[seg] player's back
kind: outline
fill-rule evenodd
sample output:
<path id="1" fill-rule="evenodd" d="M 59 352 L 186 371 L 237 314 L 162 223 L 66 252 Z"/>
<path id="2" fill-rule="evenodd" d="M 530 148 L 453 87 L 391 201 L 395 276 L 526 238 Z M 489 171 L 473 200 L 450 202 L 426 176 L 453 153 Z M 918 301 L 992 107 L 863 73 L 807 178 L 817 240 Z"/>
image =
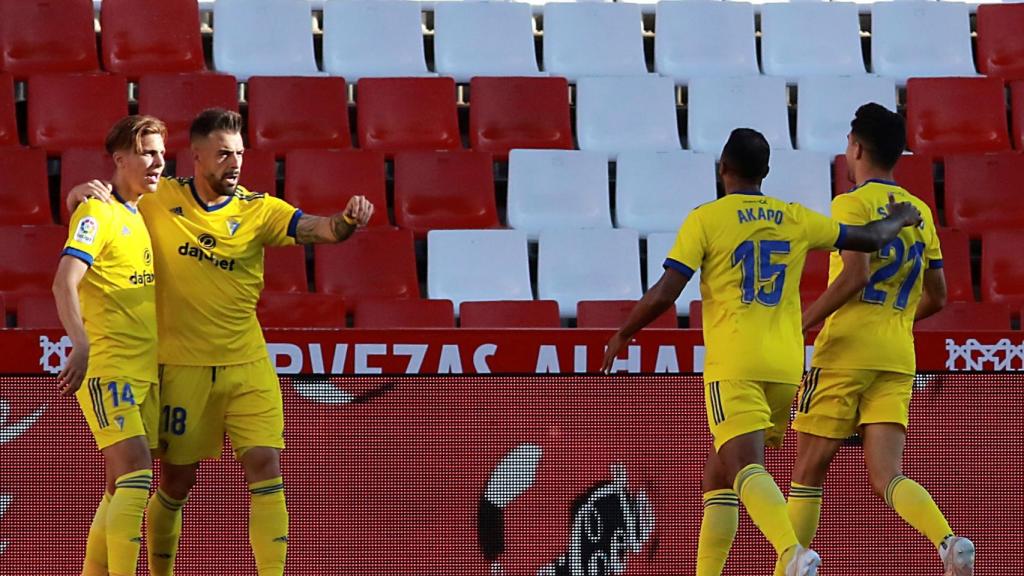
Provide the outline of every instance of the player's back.
<path id="1" fill-rule="evenodd" d="M 924 221 L 918 226 L 902 228 L 898 237 L 870 256 L 870 271 L 868 285 L 827 319 L 817 340 L 813 363 L 815 367 L 883 370 L 913 374 L 916 368 L 912 331 L 915 312 L 922 293 L 924 271 L 929 268 L 942 268 L 942 256 L 936 229 L 928 205 L 893 182 L 874 180 L 836 198 L 833 203 L 833 217 L 845 224 L 861 225 L 886 217 L 890 192 L 897 202 L 911 202 L 920 212 Z M 829 279 L 830 285 L 843 270 L 843 257 L 837 252 L 831 256 Z"/>
<path id="2" fill-rule="evenodd" d="M 774 382 L 797 383 L 802 375 L 803 346 L 799 285 L 807 251 L 833 247 L 842 231 L 837 223 L 800 205 L 755 193 L 735 193 L 699 207 L 684 222 L 666 265 L 677 269 L 701 267 L 701 289 L 704 311 L 704 336 L 706 349 L 705 380 L 747 379 Z"/>

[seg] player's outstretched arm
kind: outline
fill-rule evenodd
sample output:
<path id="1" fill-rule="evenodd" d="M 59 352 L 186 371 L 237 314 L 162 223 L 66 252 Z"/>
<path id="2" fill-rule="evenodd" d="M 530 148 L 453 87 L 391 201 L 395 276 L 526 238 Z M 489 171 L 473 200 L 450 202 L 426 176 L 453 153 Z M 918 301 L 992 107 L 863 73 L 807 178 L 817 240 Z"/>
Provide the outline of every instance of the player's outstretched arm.
<path id="1" fill-rule="evenodd" d="M 86 374 L 89 354 L 89 342 L 81 315 L 78 293 L 78 286 L 88 269 L 88 265 L 80 259 L 64 255 L 59 262 L 58 269 L 52 287 L 60 320 L 72 343 L 73 348 L 72 353 L 58 377 L 59 391 L 64 396 L 73 394 L 78 390 Z"/>
<path id="2" fill-rule="evenodd" d="M 87 182 L 77 185 L 70 190 L 65 201 L 69 214 L 73 214 L 78 205 L 90 198 L 94 198 L 104 203 L 109 203 L 112 199 L 112 187 L 109 182 L 98 180 L 92 180 Z"/>
<path id="3" fill-rule="evenodd" d="M 646 292 L 630 313 L 625 323 L 609 341 L 601 368 L 602 373 L 609 373 L 614 360 L 634 334 L 657 318 L 675 303 L 689 279 L 681 273 L 671 268 L 666 268 L 660 280 Z"/>
<path id="4" fill-rule="evenodd" d="M 843 262 L 843 269 L 833 282 L 829 284 L 825 292 L 802 313 L 802 326 L 804 333 L 821 323 L 826 318 L 840 308 L 867 285 L 870 275 L 870 257 L 867 253 L 852 251 L 845 251 L 841 255 Z"/>
<path id="5" fill-rule="evenodd" d="M 915 321 L 921 320 L 930 316 L 938 312 L 945 307 L 947 296 L 947 289 L 943 268 L 937 268 L 924 270 L 922 297 L 915 313 Z"/>
<path id="6" fill-rule="evenodd" d="M 888 215 L 884 218 L 862 226 L 846 226 L 846 234 L 835 246 L 842 250 L 852 250 L 862 252 L 873 252 L 879 250 L 885 245 L 895 239 L 903 227 L 919 225 L 922 221 L 922 217 L 918 209 L 911 204 L 906 202 L 896 203 L 891 193 L 889 196 Z"/>
<path id="7" fill-rule="evenodd" d="M 354 196 L 349 201 L 344 211 L 329 217 L 304 214 L 298 220 L 295 237 L 297 244 L 335 243 L 344 241 L 353 234 L 358 227 L 367 225 L 374 212 L 374 205 L 362 196 Z"/>

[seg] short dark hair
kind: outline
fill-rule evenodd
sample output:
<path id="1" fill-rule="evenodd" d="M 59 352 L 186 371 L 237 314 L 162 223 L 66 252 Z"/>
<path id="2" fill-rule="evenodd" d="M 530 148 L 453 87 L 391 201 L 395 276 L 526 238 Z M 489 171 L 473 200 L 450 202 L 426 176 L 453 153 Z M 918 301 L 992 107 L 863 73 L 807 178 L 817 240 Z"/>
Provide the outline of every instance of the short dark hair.
<path id="1" fill-rule="evenodd" d="M 145 136 L 152 135 L 160 135 L 163 139 L 167 139 L 167 129 L 163 122 L 153 116 L 139 115 L 130 115 L 121 119 L 111 128 L 106 137 L 105 142 L 106 151 L 110 154 L 119 151 L 131 151 L 137 153 L 142 153 L 142 141 Z"/>
<path id="2" fill-rule="evenodd" d="M 236 112 L 220 108 L 211 108 L 203 111 L 195 118 L 190 127 L 190 141 L 194 141 L 198 139 L 205 138 L 214 132 L 221 131 L 240 134 L 242 131 L 242 118 L 240 114 Z"/>
<path id="3" fill-rule="evenodd" d="M 903 117 L 879 104 L 872 102 L 859 107 L 851 124 L 851 133 L 865 149 L 871 162 L 882 168 L 889 170 L 894 167 L 904 152 L 906 145 L 906 129 Z"/>
<path id="4" fill-rule="evenodd" d="M 738 128 L 733 130 L 723 149 L 721 156 L 721 161 L 729 171 L 745 179 L 752 181 L 761 181 L 768 174 L 770 154 L 770 147 L 765 137 L 758 131 L 748 128 Z"/>

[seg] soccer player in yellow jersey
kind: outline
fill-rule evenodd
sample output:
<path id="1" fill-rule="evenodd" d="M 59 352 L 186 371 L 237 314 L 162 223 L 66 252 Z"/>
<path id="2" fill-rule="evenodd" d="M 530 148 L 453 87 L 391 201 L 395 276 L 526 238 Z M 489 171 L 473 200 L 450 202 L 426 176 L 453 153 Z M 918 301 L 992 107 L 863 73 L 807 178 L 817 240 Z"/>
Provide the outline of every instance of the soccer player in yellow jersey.
<path id="1" fill-rule="evenodd" d="M 331 217 L 309 216 L 272 195 L 250 192 L 237 184 L 243 161 L 242 120 L 238 113 L 215 109 L 202 112 L 191 125 L 190 139 L 196 177 L 191 179 L 163 179 L 157 192 L 139 205 L 153 236 L 157 274 L 164 278 L 157 292 L 160 337 L 159 358 L 161 369 L 161 475 L 159 488 L 149 505 L 147 538 L 152 575 L 172 574 L 181 528 L 181 510 L 195 481 L 200 461 L 219 457 L 225 432 L 243 468 L 250 493 L 249 536 L 260 576 L 280 576 L 284 573 L 288 535 L 288 521 L 279 456 L 283 446 L 283 408 L 280 387 L 255 313 L 263 282 L 263 246 L 343 241 L 372 216 L 373 206 L 362 196 L 353 197 L 344 211 Z M 95 181 L 76 188 L 69 199 L 70 203 L 87 196 L 105 196 L 105 184 Z"/>
<path id="2" fill-rule="evenodd" d="M 776 575 L 813 576 L 821 560 L 816 553 L 800 545 L 788 517 L 784 497 L 764 466 L 764 445 L 779 446 L 788 423 L 789 412 L 803 369 L 803 339 L 800 327 L 799 283 L 808 250 L 838 248 L 873 252 L 894 238 L 902 227 L 920 222 L 918 211 L 908 203 L 887 205 L 890 215 L 865 226 L 846 226 L 798 205 L 762 195 L 759 185 L 768 172 L 769 146 L 762 134 L 750 129 L 736 129 L 723 148 L 719 169 L 726 196 L 696 208 L 685 220 L 664 265 L 664 275 L 642 298 L 618 332 L 610 340 L 602 367 L 605 372 L 632 336 L 673 304 L 692 275 L 700 267 L 707 355 L 704 370 L 706 411 L 714 442 L 707 459 L 703 482 L 705 511 L 698 548 L 698 576 L 720 575 L 736 531 L 740 501 L 777 552 Z"/>
<path id="3" fill-rule="evenodd" d="M 82 574 L 86 576 L 126 576 L 135 574 L 141 539 L 141 526 L 152 481 L 151 449 L 156 449 L 159 406 L 157 363 L 157 318 L 153 253 L 149 233 L 136 205 L 142 196 L 156 191 L 164 165 L 164 140 L 166 129 L 161 121 L 147 116 L 128 116 L 114 125 L 105 141 L 116 167 L 112 179 L 114 203 L 82 202 L 71 216 L 68 240 L 61 256 L 53 286 L 59 317 L 73 344 L 73 351 L 59 377 L 61 393 L 75 395 L 105 460 L 105 491 L 90 528 Z"/>
<path id="4" fill-rule="evenodd" d="M 945 305 L 946 291 L 939 240 L 928 206 L 893 182 L 893 170 L 905 148 L 905 125 L 901 116 L 874 103 L 861 106 L 851 124 L 846 156 L 855 188 L 833 200 L 832 216 L 846 224 L 866 224 L 885 216 L 888 197 L 915 204 L 923 215 L 922 225 L 902 230 L 898 237 L 873 254 L 837 252 L 831 256 L 829 288 L 803 315 L 804 331 L 826 321 L 815 343 L 812 367 L 801 388 L 794 427 L 798 432 L 798 454 L 789 501 L 789 512 L 801 544 L 807 546 L 814 537 L 819 519 L 823 486 L 828 467 L 845 438 L 859 431 L 863 439 L 865 461 L 873 491 L 937 547 L 947 576 L 973 575 L 974 546 L 967 538 L 956 537 L 926 489 L 901 473 L 910 398 L 916 368 L 912 322 L 935 313 Z"/>

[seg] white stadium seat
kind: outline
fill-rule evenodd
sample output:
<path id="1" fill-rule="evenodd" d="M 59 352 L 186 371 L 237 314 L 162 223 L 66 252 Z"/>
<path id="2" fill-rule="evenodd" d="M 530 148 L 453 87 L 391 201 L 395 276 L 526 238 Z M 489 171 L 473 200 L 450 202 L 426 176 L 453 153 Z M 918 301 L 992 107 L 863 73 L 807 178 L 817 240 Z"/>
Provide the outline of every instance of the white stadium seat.
<path id="1" fill-rule="evenodd" d="M 647 289 L 653 286 L 660 278 L 664 271 L 663 264 L 677 237 L 677 233 L 663 233 L 651 234 L 647 239 Z M 689 306 L 692 301 L 701 300 L 700 285 L 701 270 L 698 268 L 685 287 L 676 302 L 677 315 L 689 317 Z"/>
<path id="2" fill-rule="evenodd" d="M 807 76 L 865 74 L 861 45 L 858 7 L 852 4 L 822 2 L 818 3 L 794 3 L 765 5 L 761 10 L 762 60 L 765 75 L 784 76 L 791 81 Z"/>
<path id="3" fill-rule="evenodd" d="M 797 202 L 822 214 L 829 215 L 832 197 L 831 170 L 832 155 L 823 153 L 800 150 L 772 150 L 769 164 L 770 170 L 762 185 L 762 190 L 765 194 L 790 202 Z"/>
<path id="4" fill-rule="evenodd" d="M 573 81 L 584 76 L 619 75 L 633 75 L 647 73 L 642 36 L 642 15 L 637 4 L 582 2 L 578 3 L 556 3 L 547 5 L 544 11 L 543 58 L 545 72 L 554 75 L 564 76 Z"/>
<path id="5" fill-rule="evenodd" d="M 976 76 L 972 52 L 969 8 L 966 4 L 949 2 L 879 2 L 872 5 L 872 31 L 871 48 L 873 73 L 894 78 L 901 86 L 910 77 Z"/>
<path id="6" fill-rule="evenodd" d="M 525 231 L 533 240 L 544 230 L 571 228 L 611 228 L 609 197 L 609 179 L 607 158 L 603 154 L 583 151 L 559 150 L 519 150 L 511 150 L 509 157 L 507 216 L 510 227 Z"/>
<path id="7" fill-rule="evenodd" d="M 615 198 L 617 227 L 636 229 L 642 237 L 657 232 L 672 232 L 677 231 L 686 214 L 698 205 L 714 200 L 716 196 L 715 160 L 713 155 L 680 150 L 671 152 L 628 152 L 620 154 L 617 161 Z"/>
<path id="8" fill-rule="evenodd" d="M 545 231 L 540 237 L 538 252 L 538 299 L 557 301 L 562 317 L 573 317 L 576 313 L 577 302 L 583 300 L 638 300 L 642 295 L 638 238 L 636 231 L 617 229 L 562 229 Z"/>
<path id="9" fill-rule="evenodd" d="M 452 301 L 456 310 L 463 301 L 532 300 L 532 294 L 526 234 L 516 230 L 433 230 L 427 234 L 427 297 L 433 299 L 447 299 Z"/>
<path id="10" fill-rule="evenodd" d="M 365 77 L 431 76 L 427 68 L 424 50 L 422 22 L 422 5 L 416 2 L 396 0 L 383 1 L 369 0 L 331 0 L 326 3 L 324 10 L 323 54 L 324 68 L 330 74 L 344 77 L 352 84 Z"/>
<path id="11" fill-rule="evenodd" d="M 214 5 L 214 18 L 216 25 L 213 41 L 213 61 L 216 71 L 234 75 L 239 81 L 245 81 L 251 76 L 311 76 L 320 75 L 314 53 L 311 9 L 308 0 L 218 0 Z"/>
<path id="12" fill-rule="evenodd" d="M 707 76 L 731 76 L 754 75 L 759 74 L 755 41 L 755 21 L 754 10 L 751 4 L 739 2 L 699 2 L 666 1 L 658 3 L 656 11 L 655 68 L 658 73 L 673 78 L 678 84 L 686 84 L 691 78 Z"/>
<path id="13" fill-rule="evenodd" d="M 791 149 L 787 103 L 788 99 L 785 79 L 777 77 L 751 76 L 730 78 L 697 78 L 690 83 L 688 93 L 688 137 L 690 149 L 718 155 L 733 129 L 742 127 L 755 129 L 763 134 L 773 149 Z"/>
<path id="14" fill-rule="evenodd" d="M 457 82 L 466 83 L 474 76 L 530 76 L 539 75 L 534 44 L 532 10 L 528 5 L 516 2 L 442 2 L 437 4 L 434 11 L 435 33 L 434 38 L 436 70 L 441 74 L 453 76 Z"/>
<path id="15" fill-rule="evenodd" d="M 836 155 L 845 152 L 851 121 L 857 108 L 866 103 L 875 102 L 895 111 L 897 106 L 897 91 L 894 79 L 876 76 L 863 75 L 835 77 L 812 77 L 801 80 L 798 85 L 797 124 L 796 138 L 797 148 Z"/>
<path id="16" fill-rule="evenodd" d="M 613 159 L 622 151 L 667 151 L 680 149 L 675 99 L 675 88 L 671 79 L 652 75 L 638 76 L 617 76 L 580 78 L 577 84 L 576 113 L 577 141 L 580 149 L 601 152 Z"/>

